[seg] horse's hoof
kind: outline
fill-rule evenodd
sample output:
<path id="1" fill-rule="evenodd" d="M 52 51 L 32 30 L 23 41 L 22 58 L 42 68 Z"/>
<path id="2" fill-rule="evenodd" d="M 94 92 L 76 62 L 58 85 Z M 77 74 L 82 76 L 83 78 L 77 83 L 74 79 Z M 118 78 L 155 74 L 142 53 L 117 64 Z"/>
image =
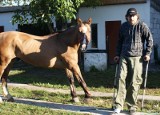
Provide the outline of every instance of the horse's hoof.
<path id="1" fill-rule="evenodd" d="M 8 99 L 7 98 L 7 102 L 15 102 L 14 98 L 12 97 Z"/>
<path id="2" fill-rule="evenodd" d="M 8 102 L 14 102 L 14 98 L 10 95 L 7 95 L 5 100 Z"/>
<path id="3" fill-rule="evenodd" d="M 76 98 L 73 98 L 73 100 L 75 103 L 79 103 L 80 102 L 78 97 L 74 97 Z"/>
<path id="4" fill-rule="evenodd" d="M 93 101 L 93 99 L 89 98 L 84 98 L 83 102 L 85 103 L 89 103 Z"/>

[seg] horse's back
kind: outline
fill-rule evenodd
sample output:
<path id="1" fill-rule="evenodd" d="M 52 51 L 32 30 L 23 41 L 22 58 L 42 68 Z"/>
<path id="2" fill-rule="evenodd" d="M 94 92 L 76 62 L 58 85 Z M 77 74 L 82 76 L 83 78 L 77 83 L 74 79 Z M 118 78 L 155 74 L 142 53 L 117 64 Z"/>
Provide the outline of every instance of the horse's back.
<path id="1" fill-rule="evenodd" d="M 61 36 L 57 33 L 49 35 L 43 36 L 37 36 L 21 32 L 14 31 L 10 31 L 8 32 L 4 32 L 0 34 L 0 53 L 3 52 L 3 53 L 6 52 L 5 57 L 12 58 L 18 57 L 19 58 L 26 62 L 36 66 L 47 67 L 53 67 L 62 68 L 66 65 L 65 64 L 73 60 L 77 62 L 77 50 L 72 47 L 68 46 L 66 43 L 68 42 L 66 38 L 67 37 L 63 35 Z"/>
<path id="2" fill-rule="evenodd" d="M 0 53 L 4 55 L 5 57 L 12 58 L 17 57 L 17 55 L 23 53 L 25 49 L 27 51 L 26 49 L 30 48 L 32 46 L 37 44 L 33 44 L 35 43 L 33 42 L 32 41 L 37 38 L 41 38 L 42 37 L 31 35 L 26 33 L 14 31 L 7 31 L 9 32 L 4 32 L 0 33 Z"/>
<path id="3" fill-rule="evenodd" d="M 12 58 L 17 57 L 21 59 L 26 62 L 36 66 L 47 67 L 53 67 L 56 63 L 56 65 L 61 66 L 61 62 L 57 57 L 57 42 L 54 38 L 54 37 L 56 34 L 44 36 L 37 36 L 21 32 L 11 31 L 7 32 L 4 32 L 0 34 L 0 49 L 4 49 L 2 50 L 0 50 L 0 52 L 10 52 L 4 55 L 6 57 L 11 54 L 13 55 L 8 57 Z"/>

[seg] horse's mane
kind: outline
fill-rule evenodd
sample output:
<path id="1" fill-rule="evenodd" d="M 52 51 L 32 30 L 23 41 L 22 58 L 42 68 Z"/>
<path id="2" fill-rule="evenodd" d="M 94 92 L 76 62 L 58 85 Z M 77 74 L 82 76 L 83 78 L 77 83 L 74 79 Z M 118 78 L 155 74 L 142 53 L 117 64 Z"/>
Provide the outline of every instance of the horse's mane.
<path id="1" fill-rule="evenodd" d="M 48 38 L 58 38 L 59 39 L 66 38 L 67 35 L 71 33 L 71 35 L 74 35 L 70 32 L 76 31 L 77 27 L 78 26 L 72 26 L 64 30 L 58 31 L 55 32 L 48 35 L 42 36 L 42 37 L 47 39 Z"/>
<path id="2" fill-rule="evenodd" d="M 68 32 L 68 31 L 77 27 L 77 25 L 73 25 L 75 26 L 71 26 L 67 28 L 62 30 L 58 30 L 57 33 L 63 33 Z"/>
<path id="3" fill-rule="evenodd" d="M 71 26 L 67 28 L 68 29 L 54 31 L 53 33 L 47 35 L 43 35 L 45 36 L 43 37 L 48 36 L 46 37 L 50 36 L 54 36 L 58 34 L 65 33 L 77 27 L 78 26 Z"/>
<path id="4" fill-rule="evenodd" d="M 62 36 L 66 36 L 65 35 L 77 30 L 77 26 L 73 26 L 71 27 L 70 27 L 62 31 L 58 32 L 58 34 L 57 34 L 59 38 L 64 37 Z"/>

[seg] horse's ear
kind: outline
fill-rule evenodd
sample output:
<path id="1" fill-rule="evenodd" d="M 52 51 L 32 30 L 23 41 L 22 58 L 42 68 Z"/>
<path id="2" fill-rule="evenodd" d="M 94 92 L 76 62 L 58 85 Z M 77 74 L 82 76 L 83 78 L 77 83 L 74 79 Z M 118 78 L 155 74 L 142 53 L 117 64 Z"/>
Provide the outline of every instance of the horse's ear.
<path id="1" fill-rule="evenodd" d="M 88 21 L 89 26 L 92 22 L 92 18 L 89 18 Z"/>
<path id="2" fill-rule="evenodd" d="M 77 20 L 78 25 L 81 25 L 82 23 L 82 21 L 79 17 Z"/>

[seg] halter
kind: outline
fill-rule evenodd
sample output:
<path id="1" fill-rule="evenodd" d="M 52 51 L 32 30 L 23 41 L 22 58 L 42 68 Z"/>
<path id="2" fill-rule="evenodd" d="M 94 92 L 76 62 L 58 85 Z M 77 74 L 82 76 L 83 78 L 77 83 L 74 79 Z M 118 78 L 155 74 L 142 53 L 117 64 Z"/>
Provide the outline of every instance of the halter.
<path id="1" fill-rule="evenodd" d="M 82 52 L 86 52 L 87 48 L 87 44 L 88 46 L 86 39 L 86 35 L 84 34 L 82 43 L 81 44 L 81 50 Z"/>
<path id="2" fill-rule="evenodd" d="M 87 27 L 83 27 L 83 28 L 82 32 L 83 36 L 81 44 L 81 50 L 82 52 L 86 52 L 87 48 L 88 43 L 87 45 L 86 33 L 87 31 Z"/>

